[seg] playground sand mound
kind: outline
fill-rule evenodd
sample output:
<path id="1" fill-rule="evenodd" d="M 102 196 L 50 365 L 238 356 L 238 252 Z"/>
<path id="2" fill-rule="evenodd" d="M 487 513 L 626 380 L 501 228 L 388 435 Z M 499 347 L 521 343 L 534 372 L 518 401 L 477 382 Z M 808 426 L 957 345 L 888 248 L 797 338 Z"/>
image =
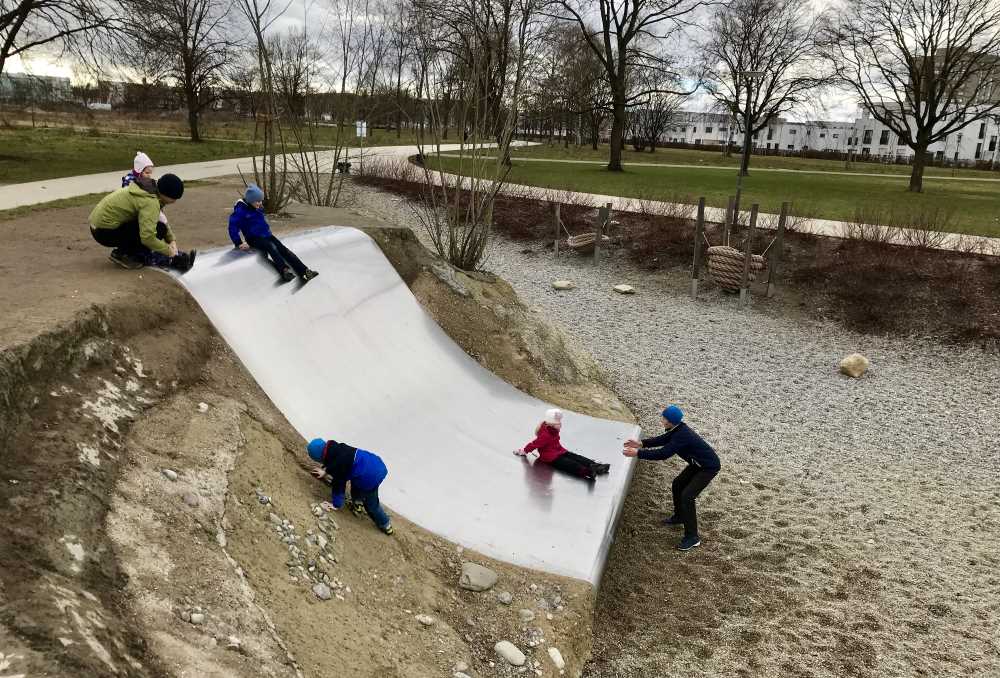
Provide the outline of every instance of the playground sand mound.
<path id="1" fill-rule="evenodd" d="M 379 534 L 367 519 L 341 513 L 313 515 L 327 491 L 302 468 L 301 441 L 248 375 L 179 286 L 158 273 L 120 271 L 107 262 L 86 231 L 86 208 L 42 212 L 5 223 L 6 272 L 19 282 L 0 291 L 0 300 L 9 311 L 0 327 L 0 430 L 4 462 L 0 474 L 0 549 L 5 557 L 0 579 L 0 664 L 17 675 L 158 676 L 295 676 L 299 675 L 406 676 L 449 675 L 464 664 L 469 675 L 514 675 L 493 650 L 495 642 L 507 639 L 522 649 L 542 675 L 557 675 L 545 648 L 558 647 L 567 663 L 567 675 L 576 675 L 590 651 L 593 593 L 585 583 L 514 568 L 457 548 L 396 516 L 394 538 Z M 518 301 L 508 285 L 444 270 L 407 232 L 370 229 L 429 311 L 480 362 L 534 395 L 598 415 L 628 419 L 628 412 L 606 388 L 592 381 L 601 375 L 594 363 Z M 224 245 L 224 225 L 235 184 L 225 182 L 192 190 L 170 215 L 177 228 L 183 246 Z M 500 574 L 494 590 L 476 594 L 457 587 L 464 560 L 485 564 Z M 303 227 L 360 220 L 348 212 L 303 210 L 294 224 Z M 482 321 L 487 339 L 468 329 Z M 533 611 L 531 622 L 522 620 L 521 609 Z"/>

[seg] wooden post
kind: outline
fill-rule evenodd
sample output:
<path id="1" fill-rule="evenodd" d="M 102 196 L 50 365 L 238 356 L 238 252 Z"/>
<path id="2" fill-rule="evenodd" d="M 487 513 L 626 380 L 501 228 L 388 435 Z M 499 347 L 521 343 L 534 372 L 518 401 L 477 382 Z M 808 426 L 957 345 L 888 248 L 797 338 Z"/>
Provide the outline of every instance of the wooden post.
<path id="1" fill-rule="evenodd" d="M 740 305 L 745 306 L 749 301 L 749 292 L 750 282 L 749 278 L 752 255 L 753 236 L 756 227 L 759 205 L 754 203 L 751 208 L 751 212 L 749 226 L 745 243 L 744 267 L 742 277 L 740 292 Z"/>
<path id="2" fill-rule="evenodd" d="M 554 252 L 557 257 L 559 253 L 559 242 L 561 238 L 561 220 L 560 215 L 561 207 L 561 203 L 555 201 L 553 210 L 554 232 Z"/>
<path id="3" fill-rule="evenodd" d="M 730 244 L 731 235 L 739 231 L 740 224 L 739 220 L 740 216 L 740 208 L 741 196 L 738 191 L 733 200 L 732 220 L 726 234 L 726 245 Z"/>
<path id="4" fill-rule="evenodd" d="M 595 265 L 599 264 L 601 242 L 605 225 L 610 219 L 610 211 L 611 203 L 607 203 L 606 205 L 600 208 L 597 223 L 595 227 L 594 260 Z"/>
<path id="5" fill-rule="evenodd" d="M 734 222 L 735 196 L 731 196 L 729 197 L 725 220 L 723 226 L 723 230 L 721 242 L 722 245 L 728 245 L 729 243 L 730 224 Z"/>
<path id="6" fill-rule="evenodd" d="M 789 202 L 782 202 L 775 240 L 773 244 L 774 252 L 769 261 L 769 271 L 767 289 L 767 297 L 774 296 L 781 283 L 781 269 L 782 263 L 784 234 L 790 207 Z"/>
<path id="7" fill-rule="evenodd" d="M 692 281 L 691 292 L 693 300 L 697 298 L 701 263 L 702 240 L 704 233 L 705 197 L 699 199 L 695 229 L 695 236 L 692 275 Z"/>

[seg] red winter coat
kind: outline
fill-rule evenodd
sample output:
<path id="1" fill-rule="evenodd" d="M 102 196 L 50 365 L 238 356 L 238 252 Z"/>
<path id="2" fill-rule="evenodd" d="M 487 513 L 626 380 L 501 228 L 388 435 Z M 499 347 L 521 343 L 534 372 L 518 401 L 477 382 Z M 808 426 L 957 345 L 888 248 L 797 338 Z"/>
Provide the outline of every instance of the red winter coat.
<path id="1" fill-rule="evenodd" d="M 539 461 L 546 463 L 551 463 L 568 451 L 562 447 L 560 441 L 560 430 L 547 424 L 542 423 L 536 432 L 536 438 L 526 445 L 522 450 L 527 453 L 537 449 L 539 453 Z"/>

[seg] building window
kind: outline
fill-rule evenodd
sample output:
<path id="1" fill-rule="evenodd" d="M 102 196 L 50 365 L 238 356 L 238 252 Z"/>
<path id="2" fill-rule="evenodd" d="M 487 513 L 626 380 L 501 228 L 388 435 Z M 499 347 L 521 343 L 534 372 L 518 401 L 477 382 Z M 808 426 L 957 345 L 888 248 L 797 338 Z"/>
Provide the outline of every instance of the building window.
<path id="1" fill-rule="evenodd" d="M 889 141 L 889 135 L 890 133 L 888 129 L 881 131 L 879 145 L 888 145 Z"/>
<path id="2" fill-rule="evenodd" d="M 768 128 L 767 140 L 768 139 L 769 140 L 773 139 L 773 132 L 774 132 L 773 128 Z"/>
<path id="3" fill-rule="evenodd" d="M 977 144 L 974 159 L 978 160 L 981 159 L 982 153 L 982 148 L 983 144 L 981 142 Z"/>
<path id="4" fill-rule="evenodd" d="M 997 146 L 997 135 L 996 137 L 995 135 L 990 137 L 990 141 L 989 143 L 988 150 L 991 152 L 995 151 Z"/>
<path id="5" fill-rule="evenodd" d="M 832 135 L 832 138 L 837 139 L 839 138 L 839 134 L 836 133 Z"/>
<path id="6" fill-rule="evenodd" d="M 819 137 L 821 138 L 825 138 L 826 136 L 826 134 L 824 133 L 820 133 Z"/>
<path id="7" fill-rule="evenodd" d="M 935 160 L 939 162 L 943 161 L 944 156 L 944 152 L 942 150 L 938 150 L 935 154 Z"/>
<path id="8" fill-rule="evenodd" d="M 794 150 L 794 144 L 788 144 L 787 147 L 787 149 L 792 150 Z"/>
<path id="9" fill-rule="evenodd" d="M 698 138 L 694 140 L 694 144 L 697 145 L 701 145 L 701 140 L 702 139 Z"/>
<path id="10" fill-rule="evenodd" d="M 869 129 L 865 129 L 863 133 L 863 139 L 862 144 L 871 144 L 873 136 L 873 130 Z"/>
<path id="11" fill-rule="evenodd" d="M 870 155 L 870 149 L 866 147 L 865 146 L 862 150 L 862 157 L 866 157 Z"/>
<path id="12" fill-rule="evenodd" d="M 707 126 L 705 129 L 705 133 L 707 134 L 711 134 L 713 130 L 713 127 L 711 126 Z"/>
<path id="13" fill-rule="evenodd" d="M 796 135 L 797 134 L 797 130 L 795 129 L 790 129 L 789 133 L 792 135 Z"/>
<path id="14" fill-rule="evenodd" d="M 978 138 L 980 139 L 984 139 L 985 137 L 986 124 L 985 122 L 981 122 L 979 130 Z"/>
<path id="15" fill-rule="evenodd" d="M 696 127 L 692 127 L 692 133 L 696 133 L 697 131 L 697 127 L 695 126 Z"/>
<path id="16" fill-rule="evenodd" d="M 719 132 L 723 134 L 727 133 L 728 131 L 728 127 L 720 127 Z"/>

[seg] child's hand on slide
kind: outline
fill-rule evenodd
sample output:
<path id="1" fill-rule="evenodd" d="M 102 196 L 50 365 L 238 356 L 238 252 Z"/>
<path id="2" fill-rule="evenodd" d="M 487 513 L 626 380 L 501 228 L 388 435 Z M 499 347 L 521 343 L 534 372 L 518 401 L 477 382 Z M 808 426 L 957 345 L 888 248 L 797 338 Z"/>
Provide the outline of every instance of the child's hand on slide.
<path id="1" fill-rule="evenodd" d="M 513 452 L 514 455 L 520 456 L 524 456 L 527 454 L 521 449 L 515 449 Z"/>
<path id="2" fill-rule="evenodd" d="M 241 243 L 238 247 L 238 249 L 242 251 L 246 251 L 250 250 L 250 246 L 246 243 Z"/>
<path id="3" fill-rule="evenodd" d="M 525 456 L 530 465 L 534 465 L 537 460 L 539 459 L 540 455 L 538 451 L 533 451 L 525 455 Z"/>
<path id="4" fill-rule="evenodd" d="M 315 466 L 311 471 L 312 475 L 318 479 L 322 480 L 326 474 L 325 468 L 320 466 Z"/>

